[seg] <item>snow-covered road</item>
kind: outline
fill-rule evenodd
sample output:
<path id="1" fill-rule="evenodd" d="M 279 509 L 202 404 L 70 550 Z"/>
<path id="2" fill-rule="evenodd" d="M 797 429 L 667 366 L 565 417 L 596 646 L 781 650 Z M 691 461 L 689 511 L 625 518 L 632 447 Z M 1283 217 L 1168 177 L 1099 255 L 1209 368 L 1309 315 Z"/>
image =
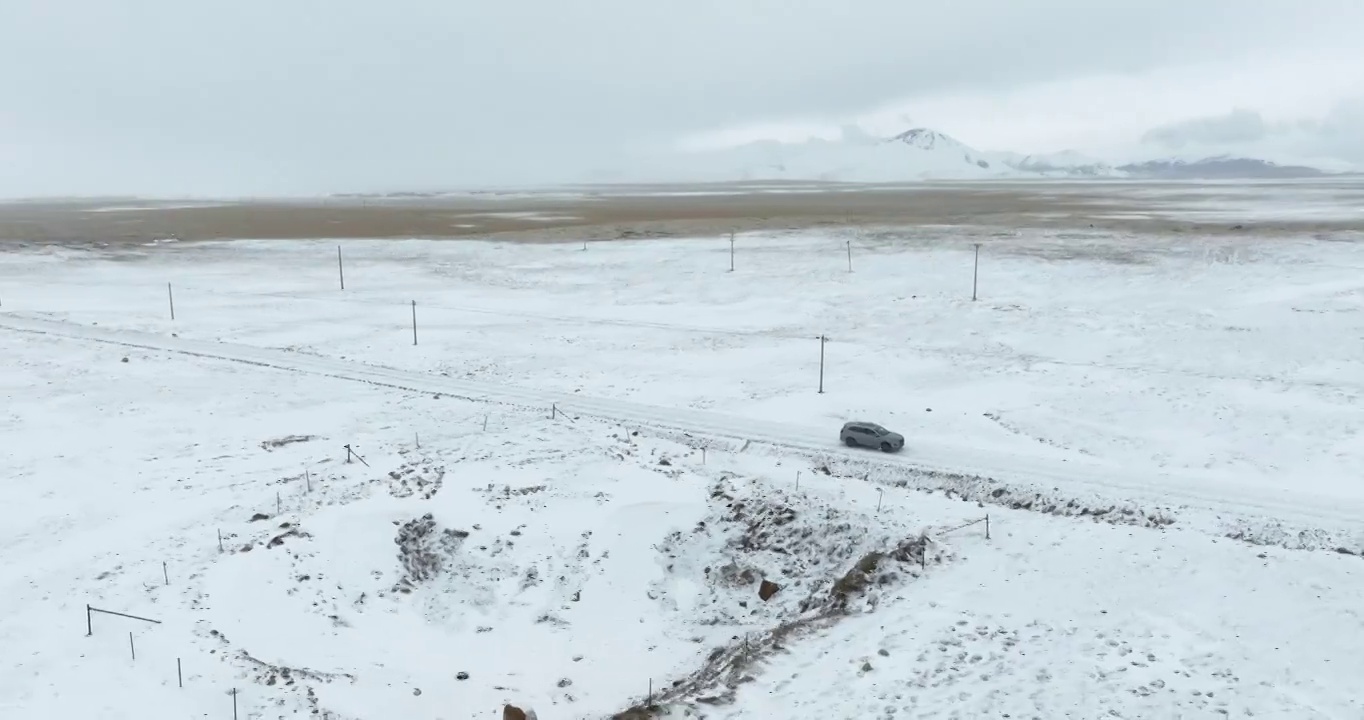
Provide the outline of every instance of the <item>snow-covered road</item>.
<path id="1" fill-rule="evenodd" d="M 1351 499 L 1224 483 L 1166 472 L 1132 471 L 1080 455 L 1043 458 L 1000 450 L 911 439 L 902 455 L 883 455 L 846 449 L 832 441 L 837 430 L 773 422 L 684 408 L 673 408 L 447 377 L 271 348 L 197 340 L 124 329 L 112 329 L 7 313 L 0 320 L 0 327 L 9 332 L 33 333 L 194 356 L 410 391 L 451 396 L 492 403 L 545 408 L 627 424 L 758 443 L 809 454 L 832 455 L 932 474 L 975 475 L 1015 486 L 1052 489 L 1063 493 L 1097 497 L 1102 502 L 1133 502 L 1143 506 L 1184 508 L 1218 514 L 1278 521 L 1299 527 L 1331 531 L 1351 527 L 1364 515 L 1364 505 Z"/>

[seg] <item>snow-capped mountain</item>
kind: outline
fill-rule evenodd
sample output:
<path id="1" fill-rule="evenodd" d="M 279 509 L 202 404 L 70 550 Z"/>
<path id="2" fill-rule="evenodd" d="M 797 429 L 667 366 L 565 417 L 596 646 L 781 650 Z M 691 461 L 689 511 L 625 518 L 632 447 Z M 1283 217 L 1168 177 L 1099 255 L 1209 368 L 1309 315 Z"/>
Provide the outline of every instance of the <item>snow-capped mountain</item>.
<path id="1" fill-rule="evenodd" d="M 915 128 L 888 138 L 872 137 L 853 129 L 846 129 L 838 140 L 812 139 L 798 143 L 762 141 L 716 150 L 649 158 L 647 170 L 617 174 L 649 182 L 702 181 L 805 180 L 859 182 L 891 182 L 942 179 L 981 179 L 1018 176 L 1031 174 L 1009 166 L 1004 157 L 979 151 L 943 133 L 927 128 Z"/>
<path id="2" fill-rule="evenodd" d="M 911 180 L 984 178 L 1010 172 L 1009 168 L 992 162 L 985 155 L 946 135 L 926 128 L 916 128 L 890 138 L 877 138 L 846 131 L 840 140 L 811 140 L 804 143 L 786 143 L 762 142 L 714 152 L 696 158 L 704 167 L 723 173 L 726 179 L 757 180 L 805 180 L 887 182 Z"/>
<path id="3" fill-rule="evenodd" d="M 1180 159 L 1161 159 L 1123 165 L 1119 168 L 1128 175 L 1159 179 L 1212 179 L 1299 178 L 1316 177 L 1329 174 L 1324 170 L 1304 165 L 1282 165 L 1266 160 L 1223 155 L 1191 161 Z"/>
<path id="4" fill-rule="evenodd" d="M 992 170 L 992 162 L 983 154 L 969 147 L 952 137 L 927 128 L 915 128 L 890 138 L 887 143 L 899 143 L 921 153 L 913 159 L 922 160 L 929 158 L 948 161 L 941 164 L 946 168 L 956 168 L 958 159 L 967 166 L 972 166 L 985 170 Z"/>
<path id="5" fill-rule="evenodd" d="M 650 157 L 628 169 L 597 173 L 594 181 L 619 182 L 831 181 L 838 182 L 897 182 L 931 180 L 1016 179 L 1092 179 L 1115 178 L 1152 179 L 1235 179 L 1313 177 L 1347 168 L 1320 168 L 1298 164 L 1278 164 L 1268 160 L 1227 155 L 1184 158 L 1139 156 L 1120 166 L 1070 150 L 1047 154 L 980 151 L 947 134 L 920 126 L 889 137 L 874 137 L 855 127 L 844 128 L 839 139 L 812 138 L 803 142 L 789 143 L 766 140 L 715 150 Z"/>

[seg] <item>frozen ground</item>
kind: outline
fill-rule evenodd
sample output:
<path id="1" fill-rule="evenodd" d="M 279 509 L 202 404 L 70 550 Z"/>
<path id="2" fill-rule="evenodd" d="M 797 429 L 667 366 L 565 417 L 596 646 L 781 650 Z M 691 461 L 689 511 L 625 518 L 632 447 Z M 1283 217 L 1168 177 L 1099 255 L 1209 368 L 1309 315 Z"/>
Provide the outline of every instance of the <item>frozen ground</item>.
<path id="1" fill-rule="evenodd" d="M 1356 644 L 1364 626 L 1358 602 L 1361 570 L 1358 559 L 1268 551 L 1255 557 L 1242 547 L 1181 533 L 1126 532 L 1107 526 L 1013 516 L 997 524 L 990 548 L 972 547 L 960 564 L 883 604 L 875 614 L 855 618 L 771 663 L 733 706 L 710 717 L 891 718 L 1218 718 L 1223 717 L 1354 718 L 1364 711 L 1356 675 L 1362 667 Z"/>
<path id="2" fill-rule="evenodd" d="M 740 236 L 732 274 L 726 240 L 564 246 L 418 242 L 345 244 L 345 292 L 337 287 L 336 244 L 263 242 L 162 246 L 135 252 L 25 251 L 0 255 L 0 348 L 6 361 L 0 543 L 0 717 L 229 718 L 235 687 L 242 717 L 495 718 L 503 701 L 530 704 L 542 719 L 602 717 L 643 699 L 649 688 L 706 717 L 1211 717 L 1358 718 L 1364 581 L 1359 393 L 1364 389 L 1364 245 L 1330 241 L 1158 240 L 1046 235 L 988 238 L 981 252 L 980 301 L 970 302 L 972 249 L 944 229 L 854 236 L 851 274 L 843 236 Z M 702 667 L 712 651 L 823 610 L 833 584 L 869 552 L 888 549 L 925 529 L 933 540 L 925 566 L 884 570 L 839 623 L 795 633 L 775 655 L 760 652 L 727 704 L 694 703 L 724 687 L 670 686 Z M 902 457 L 842 451 L 829 441 L 849 417 L 880 419 L 911 439 Z M 96 614 L 87 639 L 85 605 L 162 620 L 160 625 Z M 828 333 L 824 394 L 818 394 L 819 334 Z M 783 585 L 767 603 L 756 596 L 763 577 Z M 989 513 L 992 539 L 977 526 L 942 532 Z M 348 443 L 370 464 L 344 463 Z M 412 300 L 417 300 L 418 345 L 412 346 Z"/>
<path id="3" fill-rule="evenodd" d="M 848 272 L 845 238 L 802 235 L 738 238 L 733 274 L 726 240 L 603 243 L 583 246 L 412 242 L 346 243 L 346 291 L 339 291 L 335 244 L 251 242 L 185 246 L 114 255 L 57 250 L 0 257 L 0 301 L 11 322 L 42 316 L 103 330 L 136 329 L 167 339 L 286 349 L 297 359 L 334 358 L 471 383 L 533 389 L 549 401 L 588 398 L 719 413 L 742 422 L 773 423 L 821 442 L 848 416 L 875 418 L 912 437 L 907 458 L 948 470 L 1018 475 L 1025 465 L 1039 481 L 1121 485 L 1124 493 L 1191 494 L 1320 509 L 1364 501 L 1357 462 L 1364 446 L 1358 400 L 1364 389 L 1364 244 L 1307 240 L 1258 242 L 1254 238 L 1160 241 L 1068 233 L 987 238 L 982 249 L 978 302 L 971 302 L 972 250 L 943 229 L 867 235 L 854 238 L 853 272 Z M 825 394 L 818 394 L 821 334 L 827 334 Z M 412 301 L 416 301 L 419 345 L 412 346 Z M 167 283 L 173 283 L 176 320 L 169 320 Z"/>

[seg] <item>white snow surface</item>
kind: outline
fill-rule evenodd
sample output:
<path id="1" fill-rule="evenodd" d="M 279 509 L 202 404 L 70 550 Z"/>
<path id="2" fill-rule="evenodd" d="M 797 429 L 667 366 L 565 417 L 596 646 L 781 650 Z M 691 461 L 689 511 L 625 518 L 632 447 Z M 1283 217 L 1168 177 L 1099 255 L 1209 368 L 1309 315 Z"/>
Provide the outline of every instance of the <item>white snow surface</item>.
<path id="1" fill-rule="evenodd" d="M 345 291 L 339 289 L 335 242 L 231 242 L 95 251 L 39 247 L 0 254 L 0 353 L 5 359 L 0 466 L 0 718 L 22 720 L 230 717 L 235 696 L 240 718 L 497 718 L 504 702 L 534 708 L 541 720 L 606 717 L 691 675 L 715 649 L 759 641 L 776 624 L 807 616 L 860 557 L 928 532 L 932 561 L 887 572 L 837 623 L 794 635 L 754 665 L 727 704 L 677 702 L 671 715 L 716 718 L 1183 717 L 1360 718 L 1363 549 L 1364 244 L 1316 239 L 1150 238 L 1026 232 L 999 238 L 932 229 L 739 236 L 733 273 L 726 239 L 549 245 L 417 241 L 344 243 Z M 836 428 L 847 419 L 875 419 L 909 438 L 897 456 L 839 448 Z M 86 638 L 86 605 L 158 620 L 160 624 L 96 613 Z M 973 242 L 982 242 L 977 302 L 971 300 Z M 762 577 L 783 586 L 767 603 L 756 596 Z M 828 335 L 820 394 L 820 335 Z"/>

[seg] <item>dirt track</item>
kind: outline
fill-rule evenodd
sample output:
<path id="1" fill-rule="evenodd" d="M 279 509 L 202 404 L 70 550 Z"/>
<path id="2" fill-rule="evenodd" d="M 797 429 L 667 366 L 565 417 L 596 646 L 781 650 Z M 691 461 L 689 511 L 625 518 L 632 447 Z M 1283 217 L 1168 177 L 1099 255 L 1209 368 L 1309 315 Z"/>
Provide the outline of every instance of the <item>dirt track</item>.
<path id="1" fill-rule="evenodd" d="M 0 240 L 71 244 L 95 243 L 143 243 L 168 237 L 182 240 L 344 238 L 487 238 L 548 242 L 650 237 L 713 236 L 739 231 L 849 225 L 904 226 L 927 225 L 975 226 L 984 229 L 1079 228 L 1138 233 L 1315 233 L 1364 229 L 1364 182 L 1338 182 L 1192 185 L 1111 182 L 945 183 L 892 186 L 843 186 L 823 184 L 737 185 L 693 187 L 576 188 L 572 192 L 272 200 L 181 202 L 114 199 L 0 203 Z M 1295 201 L 1340 208 L 1340 212 L 1294 213 Z M 1257 207 L 1240 220 L 1234 208 Z M 1210 216 L 1208 209 L 1229 208 Z"/>

